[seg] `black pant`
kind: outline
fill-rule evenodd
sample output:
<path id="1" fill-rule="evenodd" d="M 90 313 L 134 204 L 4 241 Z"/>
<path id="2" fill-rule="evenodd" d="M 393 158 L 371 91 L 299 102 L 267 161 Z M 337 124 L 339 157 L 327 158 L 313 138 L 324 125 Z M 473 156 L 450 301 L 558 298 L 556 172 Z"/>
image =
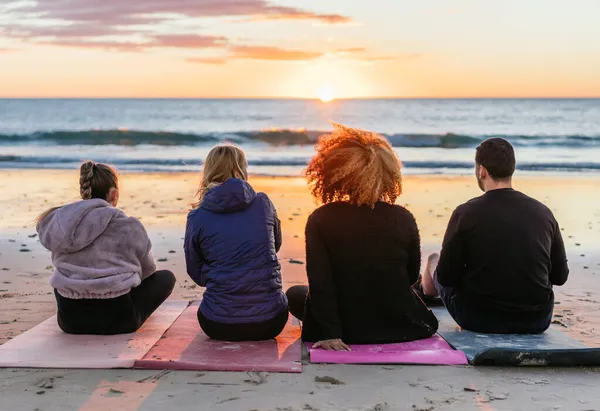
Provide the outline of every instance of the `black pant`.
<path id="1" fill-rule="evenodd" d="M 455 288 L 441 285 L 437 280 L 437 270 L 434 274 L 434 284 L 439 295 L 451 316 L 460 327 L 467 330 L 480 333 L 509 334 L 539 334 L 545 332 L 551 324 L 553 311 L 553 301 L 537 312 L 524 312 L 511 314 L 486 311 L 484 307 L 465 304 L 459 297 Z"/>
<path id="2" fill-rule="evenodd" d="M 306 301 L 309 289 L 308 286 L 298 285 L 289 288 L 286 293 L 288 299 L 289 311 L 294 317 L 301 321 L 305 321 L 304 320 Z"/>
<path id="3" fill-rule="evenodd" d="M 116 298 L 108 299 L 71 299 L 63 297 L 55 289 L 55 295 L 58 308 L 57 317 L 59 326 L 65 333 L 76 334 L 110 335 L 136 332 L 148 318 L 170 295 L 175 285 L 176 279 L 172 272 L 165 270 L 161 270 L 146 278 L 139 286 L 132 289 L 129 293 Z"/>
<path id="4" fill-rule="evenodd" d="M 499 334 L 539 334 L 545 332 L 550 326 L 552 319 L 553 310 L 550 305 L 544 309 L 534 313 L 507 313 L 487 312 L 479 307 L 474 307 L 463 304 L 455 297 L 451 297 L 444 300 L 447 309 L 451 316 L 460 327 L 466 330 L 480 333 Z"/>
<path id="5" fill-rule="evenodd" d="M 272 319 L 260 323 L 232 324 L 221 323 L 210 320 L 203 316 L 199 309 L 197 314 L 200 325 L 205 334 L 212 339 L 224 341 L 260 341 L 272 339 L 280 334 L 284 328 L 288 320 L 288 312 L 285 308 Z"/>

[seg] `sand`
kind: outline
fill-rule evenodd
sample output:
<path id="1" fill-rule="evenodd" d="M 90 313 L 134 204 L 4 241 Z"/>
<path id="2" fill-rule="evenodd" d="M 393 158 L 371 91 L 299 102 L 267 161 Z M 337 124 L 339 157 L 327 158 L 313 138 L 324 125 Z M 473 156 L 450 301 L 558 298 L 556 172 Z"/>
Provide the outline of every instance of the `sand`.
<path id="1" fill-rule="evenodd" d="M 120 400 L 128 410 L 157 410 L 175 406 L 184 409 L 204 398 L 206 406 L 198 409 L 249 410 L 317 410 L 342 409 L 373 410 L 396 409 L 559 409 L 600 409 L 600 394 L 594 387 L 600 380 L 595 372 L 587 370 L 503 370 L 466 368 L 322 366 L 308 365 L 301 376 L 270 376 L 267 383 L 257 386 L 245 384 L 246 375 L 212 373 L 196 378 L 194 373 L 172 373 L 151 383 L 136 383 L 137 379 L 154 375 L 142 371 L 46 372 L 0 370 L 0 390 L 3 400 L 0 410 L 35 409 L 45 410 L 96 409 Z M 46 208 L 78 199 L 78 175 L 74 171 L 29 170 L 0 172 L 0 343 L 36 325 L 54 313 L 55 304 L 48 282 L 52 267 L 49 253 L 39 244 L 32 221 Z M 545 202 L 554 212 L 562 228 L 570 261 L 571 277 L 566 286 L 556 289 L 557 303 L 554 326 L 591 346 L 600 347 L 600 282 L 600 248 L 597 243 L 600 231 L 600 192 L 596 176 L 518 176 L 516 188 Z M 203 291 L 186 276 L 182 247 L 186 216 L 197 186 L 199 174 L 122 174 L 120 206 L 129 214 L 141 218 L 151 236 L 159 266 L 176 272 L 178 282 L 172 299 L 198 299 Z M 424 254 L 438 250 L 451 212 L 459 204 L 481 193 L 472 177 L 411 176 L 404 179 L 404 195 L 397 201 L 412 210 L 420 227 Z M 307 217 L 316 206 L 301 178 L 253 177 L 250 181 L 257 190 L 266 192 L 276 205 L 283 228 L 283 247 L 279 254 L 285 287 L 305 283 L 304 227 Z M 54 388 L 36 396 L 36 381 L 49 376 L 59 376 Z M 107 388 L 110 384 L 124 387 L 123 392 L 134 392 L 136 398 L 145 398 L 138 404 L 125 394 L 109 395 Z M 313 378 L 325 375 L 341 378 L 346 384 L 337 386 L 315 382 Z M 463 391 L 464 386 L 476 385 L 479 392 Z M 196 380 L 213 382 L 209 384 L 190 384 Z M 17 407 L 25 397 L 27 408 Z"/>

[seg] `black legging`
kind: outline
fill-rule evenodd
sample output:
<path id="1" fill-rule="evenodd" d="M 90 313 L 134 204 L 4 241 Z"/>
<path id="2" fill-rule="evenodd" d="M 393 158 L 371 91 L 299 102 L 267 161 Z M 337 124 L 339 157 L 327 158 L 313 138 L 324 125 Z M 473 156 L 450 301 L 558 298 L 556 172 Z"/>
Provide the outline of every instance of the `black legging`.
<path id="1" fill-rule="evenodd" d="M 203 316 L 199 309 L 197 314 L 200 325 L 205 334 L 212 339 L 226 341 L 260 341 L 273 339 L 281 333 L 285 326 L 289 317 L 287 308 L 278 313 L 273 319 L 257 323 L 235 324 L 218 323 L 210 320 Z"/>
<path id="2" fill-rule="evenodd" d="M 305 313 L 306 300 L 309 290 L 308 286 L 297 285 L 289 288 L 286 293 L 288 300 L 289 312 L 296 318 L 301 321 L 303 321 Z"/>
<path id="3" fill-rule="evenodd" d="M 74 334 L 111 335 L 136 332 L 148 318 L 170 295 L 175 285 L 176 280 L 174 274 L 167 270 L 160 270 L 144 280 L 139 286 L 132 289 L 129 293 L 116 298 L 108 299 L 71 299 L 63 297 L 55 290 L 55 295 L 58 308 L 57 317 L 59 326 L 65 333 Z"/>
<path id="4" fill-rule="evenodd" d="M 297 285 L 289 288 L 286 293 L 288 299 L 289 309 L 290 313 L 296 318 L 301 321 L 304 319 L 306 300 L 309 290 L 308 286 L 301 285 Z M 443 305 L 439 297 L 430 297 L 425 295 L 422 291 L 420 281 L 413 289 L 422 300 L 430 307 Z"/>

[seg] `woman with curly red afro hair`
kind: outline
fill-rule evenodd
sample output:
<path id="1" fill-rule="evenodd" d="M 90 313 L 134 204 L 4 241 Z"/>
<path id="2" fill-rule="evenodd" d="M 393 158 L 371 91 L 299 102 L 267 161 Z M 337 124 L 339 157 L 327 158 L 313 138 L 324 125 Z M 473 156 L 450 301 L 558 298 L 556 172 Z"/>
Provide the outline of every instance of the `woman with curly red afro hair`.
<path id="1" fill-rule="evenodd" d="M 365 205 L 373 208 L 377 202 L 385 202 L 393 204 L 402 192 L 401 175 L 401 163 L 389 142 L 378 134 L 366 131 L 345 127 L 339 124 L 334 124 L 334 132 L 321 138 L 317 147 L 317 153 L 310 163 L 305 173 L 313 196 L 323 204 L 327 204 L 338 201 L 345 202 L 359 206 Z"/>
<path id="2" fill-rule="evenodd" d="M 306 170 L 307 181 L 316 200 L 322 204 L 308 219 L 306 229 L 306 249 L 308 286 L 294 286 L 287 291 L 290 312 L 303 322 L 303 340 L 316 342 L 315 347 L 331 350 L 349 350 L 348 344 L 369 344 L 402 342 L 431 337 L 437 330 L 437 320 L 411 288 L 419 279 L 421 259 L 419 232 L 414 218 L 409 211 L 395 203 L 402 191 L 400 160 L 389 142 L 378 134 L 334 124 L 334 132 L 321 137 L 316 147 L 316 154 Z"/>

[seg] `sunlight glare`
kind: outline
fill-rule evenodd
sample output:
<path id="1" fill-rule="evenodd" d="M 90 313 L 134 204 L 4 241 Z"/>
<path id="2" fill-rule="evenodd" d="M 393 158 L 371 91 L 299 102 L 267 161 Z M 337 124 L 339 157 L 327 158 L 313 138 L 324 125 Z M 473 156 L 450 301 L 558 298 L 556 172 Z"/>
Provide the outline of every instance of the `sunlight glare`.
<path id="1" fill-rule="evenodd" d="M 329 86 L 322 86 L 318 91 L 317 93 L 317 97 L 323 102 L 330 102 L 335 99 L 335 94 L 333 89 Z"/>

